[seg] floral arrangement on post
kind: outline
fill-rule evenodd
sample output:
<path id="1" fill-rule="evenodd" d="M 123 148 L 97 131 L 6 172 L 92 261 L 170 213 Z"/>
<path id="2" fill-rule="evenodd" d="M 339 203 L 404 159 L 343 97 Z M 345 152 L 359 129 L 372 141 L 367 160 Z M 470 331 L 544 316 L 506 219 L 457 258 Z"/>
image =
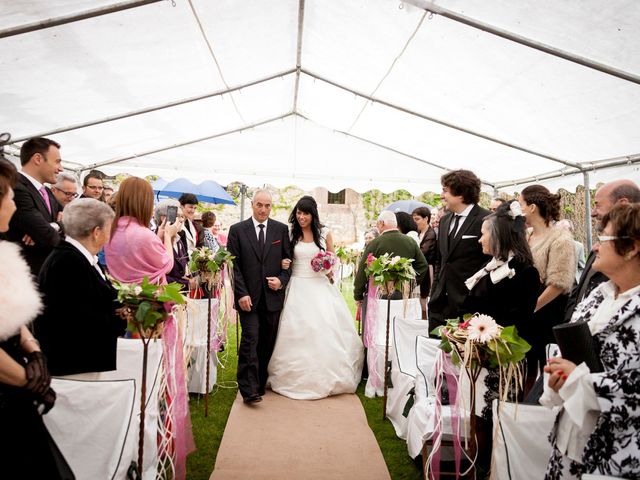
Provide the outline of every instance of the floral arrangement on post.
<path id="1" fill-rule="evenodd" d="M 210 366 L 211 350 L 213 349 L 212 342 L 211 328 L 212 318 L 211 306 L 212 302 L 212 295 L 216 298 L 220 298 L 220 291 L 223 281 L 222 275 L 226 264 L 228 272 L 232 272 L 234 256 L 222 246 L 215 253 L 206 247 L 194 250 L 190 258 L 189 267 L 190 271 L 199 275 L 201 280 L 201 284 L 206 284 L 207 288 L 208 309 L 207 336 L 206 365 L 205 408 L 205 417 L 208 417 L 208 405 L 210 385 Z M 219 302 L 217 302 L 214 318 L 218 319 Z"/>
<path id="2" fill-rule="evenodd" d="M 113 284 L 118 293 L 117 298 L 123 305 L 117 312 L 121 317 L 127 321 L 127 331 L 138 333 L 143 343 L 143 359 L 140 404 L 140 420 L 138 454 L 138 472 L 141 478 L 143 469 L 144 431 L 146 404 L 146 384 L 148 352 L 148 346 L 151 339 L 157 338 L 161 333 L 163 324 L 171 312 L 173 305 L 178 304 L 184 304 L 186 300 L 180 293 L 182 286 L 178 283 L 172 283 L 165 285 L 158 285 L 150 282 L 149 278 L 145 276 L 140 284 L 134 283 L 130 284 L 119 282 L 111 278 Z"/>
<path id="3" fill-rule="evenodd" d="M 334 267 L 337 263 L 337 258 L 335 254 L 329 251 L 325 251 L 321 250 L 317 254 L 313 256 L 310 262 L 313 271 L 317 273 L 324 272 L 327 277 L 332 285 L 334 282 L 332 272 Z"/>
<path id="4" fill-rule="evenodd" d="M 416 273 L 412 265 L 413 259 L 392 255 L 388 253 L 376 258 L 371 252 L 367 258 L 365 273 L 370 278 L 368 298 L 372 299 L 377 297 L 376 286 L 387 298 L 386 335 L 384 364 L 383 419 L 386 419 L 386 411 L 388 388 L 390 371 L 389 352 L 390 308 L 391 296 L 396 289 L 403 292 L 403 299 L 407 300 L 415 284 Z M 370 305 L 368 300 L 367 315 L 365 328 L 369 331 L 365 332 L 366 341 L 369 347 L 372 343 L 373 330 L 376 315 L 374 306 Z"/>
<path id="5" fill-rule="evenodd" d="M 458 320 L 447 320 L 445 325 L 434 329 L 433 333 L 439 335 L 441 339 L 440 347 L 445 353 L 449 353 L 453 364 L 461 367 L 460 376 L 466 374 L 470 382 L 470 422 L 471 458 L 473 458 L 477 447 L 475 437 L 476 426 L 475 405 L 476 384 L 482 368 L 497 369 L 499 377 L 498 396 L 498 402 L 505 402 L 512 391 L 517 398 L 518 391 L 523 385 L 522 361 L 531 347 L 529 343 L 518 335 L 516 327 L 512 326 L 502 327 L 490 316 L 476 313 L 468 319 L 462 322 Z"/>
<path id="6" fill-rule="evenodd" d="M 397 256 L 393 256 L 388 253 L 376 258 L 373 254 L 369 253 L 367 260 L 367 264 L 365 272 L 368 277 L 373 279 L 374 285 L 378 286 L 383 292 L 388 295 L 392 294 L 395 290 L 399 290 L 403 292 L 403 297 L 408 297 L 412 285 L 415 281 L 416 273 L 412 265 L 413 259 Z"/>

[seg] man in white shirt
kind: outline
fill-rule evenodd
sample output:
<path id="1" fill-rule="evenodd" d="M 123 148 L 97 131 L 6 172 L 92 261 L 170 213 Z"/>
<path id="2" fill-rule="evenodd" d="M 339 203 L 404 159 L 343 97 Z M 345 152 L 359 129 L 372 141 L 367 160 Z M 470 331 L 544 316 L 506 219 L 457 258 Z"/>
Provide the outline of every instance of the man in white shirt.
<path id="1" fill-rule="evenodd" d="M 60 151 L 60 146 L 57 142 L 44 138 L 32 138 L 24 143 L 21 148 L 20 157 L 22 168 L 14 191 L 17 210 L 10 222 L 7 239 L 21 245 L 23 254 L 33 273 L 36 278 L 44 261 L 54 247 L 60 242 L 62 226 L 58 221 L 58 216 L 62 208 L 51 191 L 43 183 L 48 183 L 52 184 L 56 182 L 56 177 L 62 170 Z"/>

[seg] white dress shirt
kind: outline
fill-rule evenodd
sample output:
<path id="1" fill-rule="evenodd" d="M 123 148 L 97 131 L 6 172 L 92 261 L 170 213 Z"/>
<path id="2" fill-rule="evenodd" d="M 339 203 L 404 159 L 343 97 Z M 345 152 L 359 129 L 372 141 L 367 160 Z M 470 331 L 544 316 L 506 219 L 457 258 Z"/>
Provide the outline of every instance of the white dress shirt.
<path id="1" fill-rule="evenodd" d="M 454 237 L 460 229 L 473 208 L 476 204 L 471 204 L 466 207 L 462 212 L 458 213 L 453 212 L 454 214 L 451 219 L 449 230 L 450 235 L 452 230 L 455 223 L 455 217 L 456 215 L 460 217 L 457 230 L 454 233 Z"/>
<path id="2" fill-rule="evenodd" d="M 268 219 L 261 223 L 259 222 L 252 216 L 252 220 L 254 225 L 254 229 L 256 236 L 257 239 L 259 239 L 260 228 L 257 226 L 261 224 L 264 225 L 264 237 L 266 240 L 266 234 L 268 226 Z"/>

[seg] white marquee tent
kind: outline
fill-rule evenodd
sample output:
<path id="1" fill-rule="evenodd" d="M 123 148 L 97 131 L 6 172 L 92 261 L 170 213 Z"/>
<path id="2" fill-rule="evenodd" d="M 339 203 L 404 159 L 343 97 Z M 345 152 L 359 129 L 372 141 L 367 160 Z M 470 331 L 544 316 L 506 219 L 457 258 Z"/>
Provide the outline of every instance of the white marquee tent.
<path id="1" fill-rule="evenodd" d="M 488 190 L 516 190 L 528 183 L 543 182 L 553 189 L 623 177 L 640 180 L 640 2 L 634 0 L 256 0 L 3 0 L 0 4 L 0 130 L 13 133 L 13 153 L 26 138 L 41 134 L 61 142 L 66 167 L 81 172 L 97 167 L 108 173 L 157 174 L 168 179 L 184 176 L 197 180 L 311 187 L 395 190 L 402 187 L 415 194 L 439 188 L 439 178 L 446 169 L 469 168 L 480 176 Z"/>

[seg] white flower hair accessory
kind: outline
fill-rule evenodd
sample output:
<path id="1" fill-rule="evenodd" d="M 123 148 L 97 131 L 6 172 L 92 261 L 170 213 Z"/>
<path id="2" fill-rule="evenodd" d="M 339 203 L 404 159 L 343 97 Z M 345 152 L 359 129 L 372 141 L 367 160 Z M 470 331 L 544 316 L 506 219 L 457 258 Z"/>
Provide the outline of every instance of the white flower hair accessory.
<path id="1" fill-rule="evenodd" d="M 508 212 L 510 217 L 514 219 L 518 217 L 522 217 L 523 215 L 520 203 L 517 201 L 512 201 L 510 204 L 509 212 Z"/>

